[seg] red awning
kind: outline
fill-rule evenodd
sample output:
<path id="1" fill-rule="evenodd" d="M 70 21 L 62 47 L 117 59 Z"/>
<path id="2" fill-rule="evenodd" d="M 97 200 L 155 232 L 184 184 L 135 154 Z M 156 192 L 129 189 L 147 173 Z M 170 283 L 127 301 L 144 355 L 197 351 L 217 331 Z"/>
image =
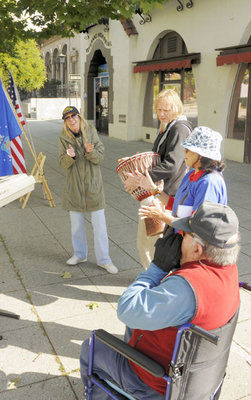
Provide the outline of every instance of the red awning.
<path id="1" fill-rule="evenodd" d="M 154 60 L 147 60 L 134 62 L 135 66 L 134 67 L 134 73 L 140 72 L 167 71 L 179 71 L 183 69 L 192 69 L 192 64 L 196 64 L 200 63 L 200 57 L 201 59 L 200 53 L 190 53 L 179 56 L 170 58 Z"/>
<path id="2" fill-rule="evenodd" d="M 243 63 L 251 63 L 251 44 L 249 43 L 250 44 L 245 44 L 228 47 L 215 49 L 221 52 L 220 53 L 217 57 L 216 62 L 217 66 L 221 66 L 225 64 L 230 65 L 234 63 L 238 64 Z"/>
<path id="3" fill-rule="evenodd" d="M 169 61 L 159 62 L 148 64 L 143 64 L 134 66 L 134 73 L 141 72 L 159 71 L 162 70 L 162 71 L 166 70 L 170 71 L 172 70 L 191 69 L 191 59 L 182 59 L 184 60 L 174 61 Z"/>
<path id="4" fill-rule="evenodd" d="M 243 63 L 250 63 L 251 61 L 251 51 L 247 52 L 239 53 L 234 54 L 220 55 L 219 55 L 216 60 L 217 66 L 221 66 L 225 64 L 230 65 L 234 63 L 238 64 Z"/>
<path id="5" fill-rule="evenodd" d="M 147 64 L 135 65 L 133 72 L 142 72 L 159 71 L 163 71 L 167 70 L 169 71 L 173 70 L 190 69 L 191 67 L 191 60 L 189 59 L 187 60 L 172 61 L 156 62 L 157 63 Z"/>

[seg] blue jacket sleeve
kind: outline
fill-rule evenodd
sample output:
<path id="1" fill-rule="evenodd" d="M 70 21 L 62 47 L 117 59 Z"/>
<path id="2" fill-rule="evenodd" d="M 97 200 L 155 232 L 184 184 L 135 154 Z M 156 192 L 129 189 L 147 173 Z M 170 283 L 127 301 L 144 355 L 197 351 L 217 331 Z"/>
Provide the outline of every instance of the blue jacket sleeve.
<path id="1" fill-rule="evenodd" d="M 138 276 L 134 283 L 129 286 L 124 292 L 120 298 L 118 304 L 118 318 L 130 328 L 148 330 L 152 331 L 165 328 L 171 326 L 177 326 L 190 321 L 194 314 L 195 310 L 195 298 L 192 290 L 189 284 L 180 276 L 172 276 L 168 277 L 161 282 L 165 275 L 162 270 L 152 263 L 151 263 L 148 270 Z"/>
<path id="2" fill-rule="evenodd" d="M 208 200 L 216 203 L 227 204 L 227 192 L 225 183 L 223 178 L 218 174 L 211 173 L 206 176 L 200 180 L 194 185 L 192 190 L 194 199 L 193 210 L 194 212 L 201 205 L 203 201 Z"/>

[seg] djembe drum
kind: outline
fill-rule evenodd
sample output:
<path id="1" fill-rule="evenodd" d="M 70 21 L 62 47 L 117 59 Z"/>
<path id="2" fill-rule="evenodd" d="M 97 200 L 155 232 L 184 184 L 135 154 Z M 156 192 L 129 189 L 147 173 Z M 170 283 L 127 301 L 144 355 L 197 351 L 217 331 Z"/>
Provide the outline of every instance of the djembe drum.
<path id="1" fill-rule="evenodd" d="M 127 177 L 125 173 L 128 172 L 133 173 L 137 171 L 141 173 L 145 173 L 148 169 L 160 164 L 160 155 L 157 153 L 151 151 L 149 152 L 139 153 L 127 158 L 118 165 L 116 169 L 117 174 L 121 177 L 122 183 L 126 181 Z M 164 223 L 158 220 L 151 218 L 145 218 L 146 232 L 148 236 L 154 236 L 159 234 L 163 232 L 164 227 Z M 146 199 L 145 205 L 151 206 L 154 198 L 151 191 L 145 189 L 141 187 L 137 187 L 131 194 L 133 198 L 139 201 Z"/>

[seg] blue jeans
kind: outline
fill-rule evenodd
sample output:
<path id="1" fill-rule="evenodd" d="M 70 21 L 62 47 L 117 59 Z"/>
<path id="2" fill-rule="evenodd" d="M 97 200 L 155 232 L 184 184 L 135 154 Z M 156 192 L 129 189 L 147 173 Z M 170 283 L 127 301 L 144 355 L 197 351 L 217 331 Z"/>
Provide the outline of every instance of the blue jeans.
<path id="1" fill-rule="evenodd" d="M 111 259 L 109 255 L 109 245 L 105 218 L 104 209 L 91 212 L 91 221 L 93 230 L 94 238 L 94 248 L 97 264 L 105 264 L 111 262 Z M 85 227 L 85 220 L 84 213 L 80 212 L 70 211 L 72 242 L 74 251 L 74 255 L 78 257 L 83 259 L 87 258 L 88 252 Z"/>
<path id="2" fill-rule="evenodd" d="M 126 392 L 130 394 L 137 399 L 142 400 L 164 400 L 164 396 L 152 390 L 147 384 L 142 381 L 132 369 L 127 359 L 115 351 L 98 340 L 95 340 L 95 347 L 93 365 L 93 373 L 96 373 L 101 379 L 114 381 Z M 80 365 L 81 377 L 84 387 L 86 386 L 87 382 L 86 378 L 88 371 L 89 345 L 89 338 L 82 345 L 80 359 Z M 112 398 L 95 385 L 93 387 L 92 400 L 109 400 Z"/>

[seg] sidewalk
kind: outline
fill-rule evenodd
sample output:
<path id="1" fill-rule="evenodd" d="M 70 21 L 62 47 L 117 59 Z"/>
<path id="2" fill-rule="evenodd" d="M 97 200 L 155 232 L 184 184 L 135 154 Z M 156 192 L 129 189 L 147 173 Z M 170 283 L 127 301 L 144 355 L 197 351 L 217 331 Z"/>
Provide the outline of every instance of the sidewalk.
<path id="1" fill-rule="evenodd" d="M 0 316 L 0 335 L 4 336 L 0 343 L 0 400 L 83 400 L 82 388 L 79 371 L 79 354 L 82 341 L 89 337 L 90 331 L 96 328 L 103 328 L 122 338 L 124 326 L 116 317 L 117 300 L 124 290 L 142 270 L 136 248 L 137 218 L 137 202 L 126 193 L 115 170 L 118 158 L 139 152 L 151 150 L 151 145 L 143 142 L 126 142 L 101 136 L 106 149 L 102 172 L 106 196 L 106 215 L 110 245 L 111 258 L 120 271 L 117 275 L 110 275 L 96 265 L 93 253 L 93 242 L 90 218 L 86 224 L 89 249 L 88 262 L 75 267 L 67 266 L 65 262 L 72 254 L 69 215 L 61 209 L 61 195 L 64 182 L 64 172 L 59 166 L 57 156 L 57 137 L 61 127 L 61 120 L 30 122 L 32 137 L 37 153 L 41 152 L 47 156 L 45 164 L 45 176 L 57 207 L 50 209 L 48 201 L 44 199 L 41 185 L 37 183 L 24 211 L 16 200 L 1 209 L 0 242 L 0 309 L 20 315 L 20 321 Z M 220 400 L 230 400 L 251 399 L 250 344 L 251 313 L 250 300 L 251 293 L 241 289 L 241 307 L 239 320 L 231 351 L 227 373 Z M 229 196 L 229 204 L 236 212 L 239 218 L 242 244 L 239 260 L 240 281 L 251 282 L 251 166 L 228 161 L 225 175 Z M 26 162 L 30 172 L 34 162 L 29 151 L 25 149 Z M 64 272 L 71 273 L 69 278 L 64 277 Z M 97 303 L 96 307 L 92 310 L 91 303 Z"/>

